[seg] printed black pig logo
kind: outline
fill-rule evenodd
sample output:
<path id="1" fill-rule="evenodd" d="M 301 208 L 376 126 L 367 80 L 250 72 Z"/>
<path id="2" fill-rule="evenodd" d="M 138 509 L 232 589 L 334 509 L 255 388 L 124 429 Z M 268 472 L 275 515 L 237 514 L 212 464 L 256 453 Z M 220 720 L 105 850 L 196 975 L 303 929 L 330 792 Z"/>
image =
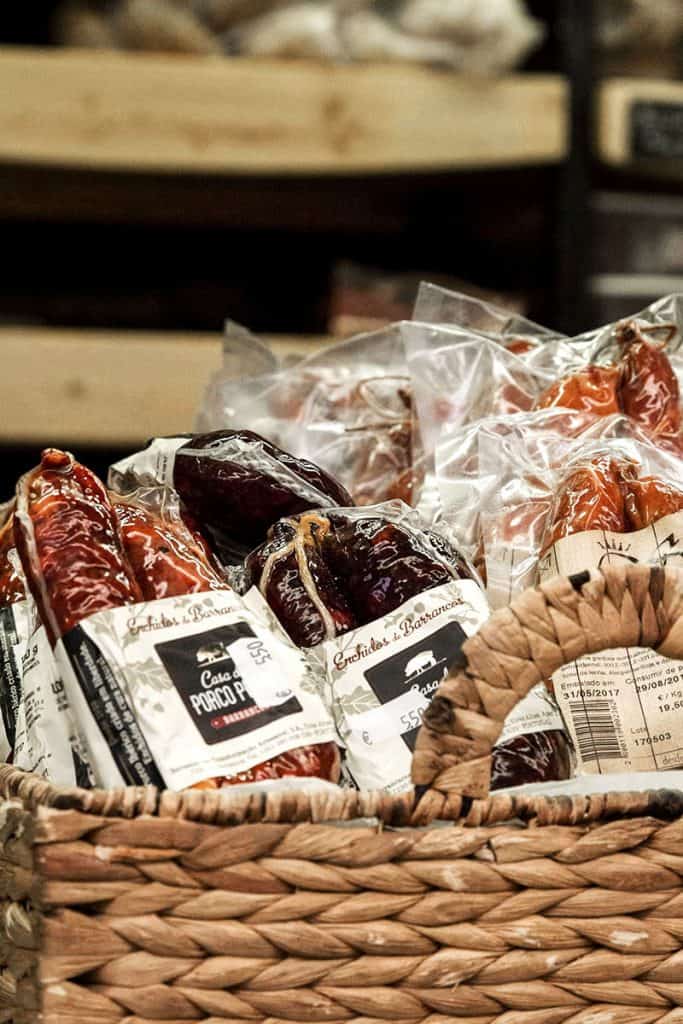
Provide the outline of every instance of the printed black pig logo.
<path id="1" fill-rule="evenodd" d="M 459 657 L 459 652 L 466 635 L 459 622 L 451 621 L 428 636 L 378 663 L 365 671 L 365 679 L 382 705 L 388 705 L 411 691 L 418 691 L 414 714 L 397 714 L 397 733 L 410 749 L 414 748 L 421 717 L 416 717 L 418 708 L 424 708 L 433 697 L 440 684 Z"/>

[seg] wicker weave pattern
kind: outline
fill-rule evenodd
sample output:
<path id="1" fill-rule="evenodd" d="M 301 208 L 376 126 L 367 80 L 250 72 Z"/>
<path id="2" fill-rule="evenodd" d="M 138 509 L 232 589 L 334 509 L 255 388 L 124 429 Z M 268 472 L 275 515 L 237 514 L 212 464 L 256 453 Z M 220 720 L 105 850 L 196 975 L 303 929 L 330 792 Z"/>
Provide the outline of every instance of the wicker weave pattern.
<path id="1" fill-rule="evenodd" d="M 584 655 L 616 647 L 652 647 L 668 657 L 683 658 L 683 574 L 637 564 L 625 570 L 610 568 L 588 581 L 588 573 L 571 580 L 559 577 L 523 594 L 508 607 L 497 612 L 462 646 L 466 665 L 442 683 L 426 713 L 416 747 L 412 774 L 415 785 L 429 787 L 420 802 L 418 820 L 432 820 L 445 815 L 450 795 L 486 797 L 490 777 L 491 749 L 499 735 L 506 716 L 533 686 L 551 677 L 554 671 Z"/>
<path id="2" fill-rule="evenodd" d="M 153 788 L 110 791 L 62 790 L 8 766 L 0 766 L 0 950 L 0 1024 L 131 1024 L 328 1022 L 438 1024 L 683 1024 L 683 794 L 666 792 L 547 799 L 528 797 L 469 798 L 463 762 L 474 755 L 485 791 L 487 754 L 507 707 L 561 664 L 587 651 L 623 644 L 649 644 L 674 657 L 683 654 L 683 596 L 678 576 L 642 568 L 585 583 L 557 581 L 495 616 L 466 646 L 467 668 L 443 685 L 420 739 L 416 781 L 428 789 L 396 798 L 381 794 L 278 794 L 242 797 L 229 790 L 162 794 Z M 438 816 L 460 821 L 427 829 L 416 827 Z"/>
<path id="3" fill-rule="evenodd" d="M 37 975 L 40 935 L 40 917 L 38 912 L 40 883 L 34 871 L 33 850 L 34 828 L 33 818 L 18 801 L 1 801 L 0 806 L 0 952 L 2 959 L 0 978 L 0 1021 L 13 1020 L 14 1010 L 20 1006 L 22 1014 L 29 1014 L 32 1020 L 39 1005 Z"/>
<path id="4" fill-rule="evenodd" d="M 681 1021 L 683 992 L 683 823 L 644 818 L 594 825 L 533 827 L 509 826 L 393 831 L 305 824 L 250 824 L 229 829 L 185 820 L 144 817 L 131 821 L 100 818 L 74 811 L 42 810 L 37 817 L 35 863 L 44 880 L 41 901 L 45 911 L 40 969 L 46 1022 L 127 1021 L 294 1021 L 391 1020 L 512 1024 Z M 17 988 L 15 1005 L 29 1011 L 36 995 L 31 984 Z M 28 945 L 37 945 L 34 916 L 22 921 Z"/>

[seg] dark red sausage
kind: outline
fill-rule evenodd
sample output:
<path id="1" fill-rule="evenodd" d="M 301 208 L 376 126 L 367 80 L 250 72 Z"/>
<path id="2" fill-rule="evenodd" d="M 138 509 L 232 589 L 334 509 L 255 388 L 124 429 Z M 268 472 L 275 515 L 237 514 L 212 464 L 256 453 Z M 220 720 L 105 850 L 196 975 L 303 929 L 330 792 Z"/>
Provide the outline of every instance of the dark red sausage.
<path id="1" fill-rule="evenodd" d="M 168 521 L 155 512 L 140 505 L 112 498 L 125 551 L 145 600 L 152 600 L 200 592 L 229 589 L 228 585 L 211 563 L 202 541 L 194 535 L 182 520 Z"/>
<path id="2" fill-rule="evenodd" d="M 68 632 L 83 619 L 103 610 L 142 601 L 142 594 L 120 541 L 115 513 L 104 486 L 92 472 L 77 462 L 71 454 L 54 449 L 46 449 L 42 454 L 40 465 L 22 478 L 18 485 L 14 535 L 26 578 L 52 642 Z"/>
<path id="3" fill-rule="evenodd" d="M 539 396 L 534 405 L 535 410 L 556 406 L 594 413 L 599 416 L 606 416 L 619 413 L 620 408 L 617 390 L 620 378 L 620 367 L 610 366 L 589 365 L 553 383 Z"/>
<path id="4" fill-rule="evenodd" d="M 661 346 L 650 341 L 645 337 L 641 328 L 633 321 L 619 326 L 618 339 L 623 351 L 619 389 L 621 406 L 624 412 L 652 434 L 674 436 L 679 434 L 681 426 L 680 398 L 678 381 L 666 353 Z"/>
<path id="5" fill-rule="evenodd" d="M 11 514 L 0 530 L 0 607 L 5 607 L 23 600 L 26 596 L 24 584 L 9 556 L 11 552 L 15 549 L 13 519 Z"/>

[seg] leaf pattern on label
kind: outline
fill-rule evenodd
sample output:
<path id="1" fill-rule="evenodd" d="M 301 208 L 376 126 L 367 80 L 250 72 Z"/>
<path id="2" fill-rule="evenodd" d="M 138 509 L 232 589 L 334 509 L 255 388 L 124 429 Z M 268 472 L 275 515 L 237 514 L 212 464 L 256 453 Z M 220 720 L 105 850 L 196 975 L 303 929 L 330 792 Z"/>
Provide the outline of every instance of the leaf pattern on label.
<path id="1" fill-rule="evenodd" d="M 121 648 L 125 650 L 128 647 L 132 646 L 137 642 L 137 638 L 131 633 L 125 633 L 120 639 Z"/>
<path id="2" fill-rule="evenodd" d="M 131 693 L 146 688 L 160 692 L 173 689 L 173 685 L 164 667 L 151 656 L 143 661 L 129 662 L 126 673 L 126 681 Z"/>
<path id="3" fill-rule="evenodd" d="M 363 712 L 380 706 L 380 703 L 375 695 L 369 688 L 359 685 L 350 692 L 345 694 L 338 694 L 336 698 L 336 703 L 345 715 L 357 715 Z"/>
<path id="4" fill-rule="evenodd" d="M 389 627 L 400 625 L 406 618 L 406 614 L 400 610 L 392 614 L 386 616 L 380 621 L 387 631 Z"/>
<path id="5" fill-rule="evenodd" d="M 303 674 L 300 683 L 300 689 L 305 692 L 311 694 L 320 695 L 324 687 L 324 680 L 314 671 L 310 665 L 306 664 L 303 667 Z"/>
<path id="6" fill-rule="evenodd" d="M 476 609 L 464 601 L 458 611 L 458 620 L 465 631 L 469 634 L 475 633 L 482 621 L 480 612 Z"/>
<path id="7" fill-rule="evenodd" d="M 121 647 L 121 635 L 112 616 L 106 613 L 93 616 L 88 620 L 88 632 L 96 642 L 103 641 L 105 645 L 110 644 L 118 651 Z"/>

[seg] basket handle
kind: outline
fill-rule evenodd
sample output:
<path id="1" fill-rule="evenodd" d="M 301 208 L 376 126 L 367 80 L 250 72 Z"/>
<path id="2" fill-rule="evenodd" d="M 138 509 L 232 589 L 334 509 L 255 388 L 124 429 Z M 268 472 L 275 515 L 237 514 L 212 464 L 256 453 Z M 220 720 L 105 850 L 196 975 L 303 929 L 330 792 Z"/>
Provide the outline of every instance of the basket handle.
<path id="1" fill-rule="evenodd" d="M 418 817 L 433 819 L 447 815 L 448 799 L 464 797 L 482 798 L 488 795 L 491 770 L 491 752 L 509 712 L 536 684 L 551 677 L 556 670 L 586 654 L 619 647 L 648 647 L 669 658 L 683 659 L 683 573 L 672 569 L 634 565 L 626 567 L 606 567 L 602 573 L 581 573 L 571 577 L 556 577 L 523 593 L 507 607 L 496 611 L 462 647 L 462 661 L 440 686 L 425 713 L 415 748 L 411 777 L 418 793 Z"/>

